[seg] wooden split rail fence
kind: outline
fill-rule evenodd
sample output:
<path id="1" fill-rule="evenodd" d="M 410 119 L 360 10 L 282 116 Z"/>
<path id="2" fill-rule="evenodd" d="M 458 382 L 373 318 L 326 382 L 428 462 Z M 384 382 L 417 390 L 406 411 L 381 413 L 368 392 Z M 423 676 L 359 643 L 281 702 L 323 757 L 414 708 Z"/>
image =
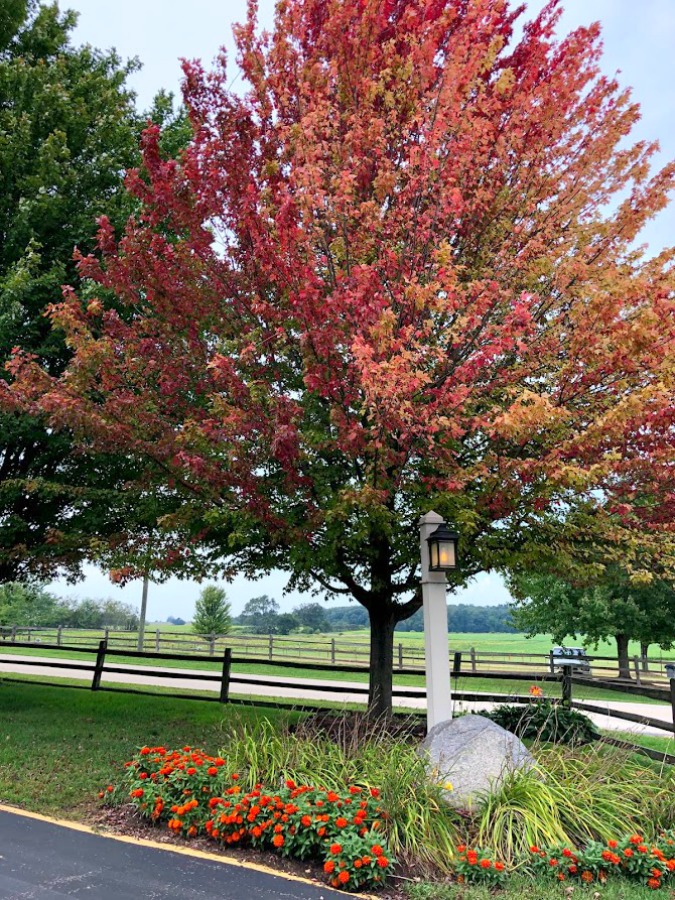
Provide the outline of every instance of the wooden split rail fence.
<path id="1" fill-rule="evenodd" d="M 238 657 L 250 657 L 250 661 L 276 662 L 290 660 L 301 662 L 368 667 L 370 651 L 367 641 L 350 640 L 348 633 L 330 637 L 305 635 L 262 635 L 231 633 L 227 635 L 202 635 L 160 629 L 146 630 L 143 651 L 177 653 L 196 659 L 200 654 L 219 658 L 228 646 Z M 97 630 L 17 626 L 0 626 L 0 638 L 9 643 L 55 644 L 59 649 L 73 649 L 84 646 L 90 647 L 101 639 L 106 640 L 109 649 L 137 650 L 138 637 L 136 632 L 115 630 L 111 628 Z M 555 672 L 556 660 L 552 653 L 509 653 L 478 650 L 472 647 L 462 650 L 464 671 L 485 674 L 496 671 L 504 673 L 530 671 L 533 677 L 546 671 Z M 634 656 L 631 661 L 632 679 L 638 685 L 654 683 L 667 688 L 665 665 L 674 660 L 661 657 L 644 657 Z M 394 666 L 397 671 L 413 670 L 418 674 L 425 670 L 424 648 L 399 641 L 394 646 Z M 616 658 L 594 655 L 588 655 L 589 671 L 596 678 L 616 677 L 618 671 Z"/>
<path id="2" fill-rule="evenodd" d="M 97 652 L 94 663 L 76 663 L 55 658 L 29 660 L 22 657 L 20 664 L 75 671 L 86 671 L 92 673 L 91 690 L 151 694 L 151 691 L 100 684 L 104 675 L 147 675 L 169 679 L 186 679 L 215 684 L 217 696 L 171 693 L 175 698 L 217 701 L 221 703 L 235 702 L 267 706 L 284 706 L 275 698 L 255 701 L 246 699 L 232 700 L 229 693 L 233 684 L 282 688 L 298 688 L 298 682 L 285 682 L 282 677 L 268 678 L 252 677 L 232 671 L 232 665 L 257 663 L 274 666 L 282 671 L 286 668 L 327 672 L 363 673 L 363 667 L 323 663 L 303 663 L 287 660 L 254 659 L 248 656 L 234 656 L 231 647 L 226 647 L 220 657 L 220 672 L 187 672 L 179 668 L 173 669 L 110 664 L 111 660 L 121 657 L 155 661 L 185 661 L 185 655 L 165 652 L 153 653 L 114 648 L 103 638 L 95 651 L 90 647 L 69 647 L 71 651 L 83 654 Z M 573 685 L 592 686 L 639 696 L 645 696 L 671 704 L 673 721 L 668 722 L 645 715 L 611 708 L 611 717 L 630 722 L 643 724 L 675 736 L 675 680 L 670 680 L 668 689 L 643 686 L 576 676 L 568 668 L 537 673 L 537 682 L 558 682 L 561 686 L 561 697 L 551 701 L 583 711 L 605 715 L 610 713 L 607 707 L 573 699 Z M 454 655 L 450 678 L 471 678 L 532 682 L 532 672 L 479 672 L 463 669 L 463 654 L 457 651 Z M 533 697 L 506 693 L 490 693 L 452 690 L 456 700 L 502 703 L 532 703 Z M 369 689 L 365 686 L 308 682 L 309 689 L 326 695 L 326 700 L 338 694 L 356 694 L 366 699 Z M 635 745 L 617 742 L 655 759 L 675 764 L 675 757 Z M 394 686 L 394 698 L 425 698 L 425 689 Z M 211 655 L 192 655 L 191 661 L 213 664 L 215 660 Z M 294 708 L 300 710 L 318 710 L 322 707 L 291 701 Z M 0 663 L 15 660 L 14 655 L 0 653 Z M 44 650 L 63 649 L 63 645 L 42 644 Z M 398 674 L 419 675 L 418 669 L 404 669 Z M 18 647 L 34 648 L 34 644 L 14 642 Z M 618 743 L 610 738 L 602 738 L 610 743 Z"/>

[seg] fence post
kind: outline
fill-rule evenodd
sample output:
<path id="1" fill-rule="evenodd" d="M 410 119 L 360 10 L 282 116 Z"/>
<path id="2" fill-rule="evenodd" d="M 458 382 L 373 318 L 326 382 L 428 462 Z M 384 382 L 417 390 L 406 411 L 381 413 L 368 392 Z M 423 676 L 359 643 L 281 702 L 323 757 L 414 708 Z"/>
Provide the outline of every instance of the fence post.
<path id="1" fill-rule="evenodd" d="M 268 644 L 268 657 L 271 662 L 273 659 L 273 635 L 269 633 Z"/>
<path id="2" fill-rule="evenodd" d="M 155 637 L 155 652 L 158 653 L 160 652 L 160 630 L 156 628 Z"/>
<path id="3" fill-rule="evenodd" d="M 107 643 L 104 639 L 99 642 L 91 688 L 94 691 L 99 690 L 102 673 L 105 661 L 105 657 L 107 648 Z"/>
<path id="4" fill-rule="evenodd" d="M 216 635 L 212 632 L 209 636 L 209 655 L 212 656 L 215 654 L 215 647 Z"/>
<path id="5" fill-rule="evenodd" d="M 14 642 L 16 641 L 16 625 L 12 626 L 11 635 L 11 641 Z"/>
<path id="6" fill-rule="evenodd" d="M 455 651 L 453 658 L 453 674 L 456 676 L 460 674 L 461 669 L 461 665 L 462 655 L 461 651 Z"/>
<path id="7" fill-rule="evenodd" d="M 637 686 L 641 686 L 641 678 L 640 663 L 639 658 L 637 655 L 633 657 L 636 679 Z"/>
<path id="8" fill-rule="evenodd" d="M 104 638 L 106 642 L 106 644 L 109 640 L 109 629 L 107 626 L 104 630 Z"/>
<path id="9" fill-rule="evenodd" d="M 27 631 L 27 642 L 30 643 L 31 641 L 31 628 L 29 627 Z"/>
<path id="10" fill-rule="evenodd" d="M 336 660 L 336 643 L 335 638 L 331 638 L 331 647 L 330 651 L 331 659 L 331 664 L 335 664 Z"/>
<path id="11" fill-rule="evenodd" d="M 403 669 L 403 645 L 400 641 L 398 647 L 398 661 L 399 669 Z"/>
<path id="12" fill-rule="evenodd" d="M 555 674 L 554 658 L 555 660 L 554 655 L 552 649 L 549 653 L 549 667 L 551 674 Z"/>
<path id="13" fill-rule="evenodd" d="M 562 675 L 561 679 L 562 685 L 562 705 L 566 708 L 571 708 L 572 696 L 572 678 L 571 667 L 565 666 L 562 670 Z"/>
<path id="14" fill-rule="evenodd" d="M 57 631 L 57 646 L 61 646 L 62 638 L 62 626 L 58 626 Z"/>
<path id="15" fill-rule="evenodd" d="M 231 659 L 232 651 L 229 647 L 224 650 L 222 669 L 220 692 L 220 703 L 229 703 L 229 687 L 230 681 Z"/>
<path id="16" fill-rule="evenodd" d="M 476 652 L 475 647 L 470 647 L 470 655 L 471 671 L 476 673 L 477 669 L 477 665 Z"/>

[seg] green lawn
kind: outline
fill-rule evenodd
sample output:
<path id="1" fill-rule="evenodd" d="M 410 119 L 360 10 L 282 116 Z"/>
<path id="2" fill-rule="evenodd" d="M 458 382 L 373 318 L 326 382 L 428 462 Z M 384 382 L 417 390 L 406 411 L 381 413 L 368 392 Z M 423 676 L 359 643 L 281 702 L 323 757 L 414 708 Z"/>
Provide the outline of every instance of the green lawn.
<path id="1" fill-rule="evenodd" d="M 199 703 L 167 697 L 97 693 L 65 687 L 45 687 L 29 684 L 18 684 L 5 680 L 0 683 L 0 800 L 33 811 L 65 818 L 83 820 L 95 807 L 97 793 L 137 748 L 147 743 L 181 746 L 186 743 L 216 752 L 222 744 L 223 735 L 235 719 L 266 717 L 275 720 L 298 718 L 296 713 L 265 708 L 224 707 L 216 703 Z"/>
<path id="2" fill-rule="evenodd" d="M 645 886 L 622 880 L 610 880 L 606 885 L 558 884 L 552 881 L 539 881 L 523 876 L 513 876 L 508 880 L 504 889 L 496 894 L 484 887 L 453 884 L 423 883 L 409 886 L 408 893 L 411 900 L 493 900 L 497 897 L 501 900 L 521 900 L 524 896 L 529 900 L 611 900 L 645 900 L 649 898 L 660 897 L 664 900 L 674 900 L 675 892 L 666 890 L 654 891 Z"/>

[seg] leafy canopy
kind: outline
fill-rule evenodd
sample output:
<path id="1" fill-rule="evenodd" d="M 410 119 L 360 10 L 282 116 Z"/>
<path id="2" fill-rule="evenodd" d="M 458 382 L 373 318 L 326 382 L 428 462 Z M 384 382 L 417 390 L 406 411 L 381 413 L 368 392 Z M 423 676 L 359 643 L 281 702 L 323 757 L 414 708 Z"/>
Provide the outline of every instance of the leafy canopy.
<path id="1" fill-rule="evenodd" d="M 183 550 L 166 558 L 171 567 L 192 564 L 196 542 L 203 564 L 253 576 L 276 567 L 289 572 L 292 586 L 349 594 L 368 609 L 373 631 L 370 692 L 387 708 L 394 624 L 420 608 L 417 518 L 432 507 L 462 530 L 462 565 L 451 584 L 548 548 L 562 556 L 582 539 L 602 540 L 630 561 L 646 549 L 666 555 L 674 542 L 658 510 L 672 486 L 673 346 L 675 330 L 671 249 L 650 260 L 634 243 L 643 225 L 667 203 L 675 166 L 649 172 L 656 145 L 629 141 L 640 111 L 616 81 L 601 75 L 599 26 L 578 29 L 559 42 L 553 36 L 560 9 L 555 0 L 521 30 L 507 0 L 281 0 L 271 34 L 258 34 L 255 2 L 235 35 L 247 94 L 232 94 L 224 60 L 209 74 L 197 63 L 186 64 L 184 93 L 194 133 L 186 152 L 169 161 L 160 154 L 158 128 L 145 131 L 143 160 L 148 175 L 128 181 L 143 210 L 120 235 L 102 219 L 98 257 L 82 257 L 80 272 L 117 297 L 119 312 L 73 291 L 53 313 L 54 324 L 66 332 L 75 357 L 62 379 L 21 356 L 14 361 L 15 401 L 41 410 L 55 426 L 71 428 L 87 448 L 116 447 L 146 464 L 145 475 L 162 490 L 180 490 L 186 502 L 163 524 L 184 536 Z"/>

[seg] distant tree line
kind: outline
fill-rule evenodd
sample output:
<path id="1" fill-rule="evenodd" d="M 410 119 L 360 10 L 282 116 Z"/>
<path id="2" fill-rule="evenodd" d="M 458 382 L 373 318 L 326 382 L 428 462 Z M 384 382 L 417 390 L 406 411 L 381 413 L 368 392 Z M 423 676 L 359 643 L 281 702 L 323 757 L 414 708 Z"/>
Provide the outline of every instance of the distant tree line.
<path id="1" fill-rule="evenodd" d="M 54 627 L 62 626 L 95 629 L 107 627 L 123 630 L 134 630 L 138 628 L 139 620 L 136 610 L 130 605 L 114 599 L 99 599 L 87 598 L 78 600 L 58 598 L 39 585 L 12 583 L 0 585 L 0 626 L 31 626 Z"/>
<path id="2" fill-rule="evenodd" d="M 265 634 L 320 633 L 368 628 L 368 614 L 365 608 L 355 604 L 336 608 L 325 607 L 318 603 L 305 604 L 295 608 L 289 613 L 280 613 L 278 603 L 266 595 L 248 601 L 241 614 L 233 618 L 233 623 L 252 633 Z M 510 608 L 506 605 L 490 606 L 475 606 L 459 603 L 448 608 L 448 627 L 451 632 L 484 633 L 516 633 L 518 629 L 511 620 Z M 415 615 L 397 625 L 397 631 L 423 631 L 423 613 L 420 609 Z"/>

